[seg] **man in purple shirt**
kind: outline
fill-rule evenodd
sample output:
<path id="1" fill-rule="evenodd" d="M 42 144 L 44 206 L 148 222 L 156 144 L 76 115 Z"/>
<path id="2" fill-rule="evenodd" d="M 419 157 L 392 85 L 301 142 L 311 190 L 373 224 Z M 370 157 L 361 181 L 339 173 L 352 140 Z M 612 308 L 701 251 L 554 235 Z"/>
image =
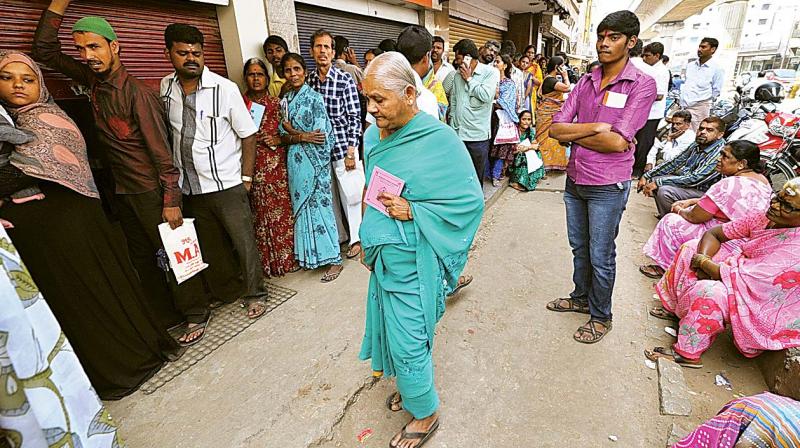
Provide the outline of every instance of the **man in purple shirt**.
<path id="1" fill-rule="evenodd" d="M 616 270 L 616 250 L 615 241 L 629 192 L 635 151 L 634 136 L 644 126 L 656 96 L 656 84 L 653 78 L 640 71 L 628 59 L 628 51 L 637 43 L 640 26 L 637 16 L 629 11 L 618 11 L 606 16 L 598 26 L 596 48 L 601 65 L 579 80 L 560 111 L 554 117 L 549 136 L 564 142 L 572 142 L 564 199 L 566 207 L 568 237 L 573 253 L 573 275 L 574 289 L 569 298 L 560 298 L 548 303 L 547 308 L 552 311 L 591 314 L 591 319 L 577 330 L 573 338 L 580 343 L 597 343 L 612 327 L 612 296 Z"/>

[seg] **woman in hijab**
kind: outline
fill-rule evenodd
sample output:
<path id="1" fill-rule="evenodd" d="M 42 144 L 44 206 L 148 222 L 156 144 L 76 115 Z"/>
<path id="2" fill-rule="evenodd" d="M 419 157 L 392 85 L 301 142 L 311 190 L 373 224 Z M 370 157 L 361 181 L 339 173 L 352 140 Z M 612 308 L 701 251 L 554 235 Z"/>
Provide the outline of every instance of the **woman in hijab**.
<path id="1" fill-rule="evenodd" d="M 20 279 L 17 288 L 39 289 L 43 293 L 98 393 L 103 399 L 118 399 L 130 393 L 155 373 L 178 348 L 176 342 L 161 330 L 146 308 L 138 279 L 130 263 L 126 247 L 104 215 L 88 162 L 85 141 L 73 121 L 56 105 L 45 87 L 41 71 L 30 58 L 19 52 L 0 53 L 0 100 L 9 111 L 19 129 L 32 133 L 36 137 L 29 143 L 16 146 L 10 162 L 26 175 L 36 179 L 44 198 L 19 204 L 7 201 L 0 211 L 0 217 L 14 225 L 8 232 L 30 272 L 30 278 Z"/>

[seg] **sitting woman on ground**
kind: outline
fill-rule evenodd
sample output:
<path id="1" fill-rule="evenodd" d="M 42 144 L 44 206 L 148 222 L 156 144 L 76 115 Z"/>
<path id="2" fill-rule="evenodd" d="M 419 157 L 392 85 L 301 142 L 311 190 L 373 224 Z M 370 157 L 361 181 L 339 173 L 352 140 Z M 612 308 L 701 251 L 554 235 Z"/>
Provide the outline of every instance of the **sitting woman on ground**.
<path id="1" fill-rule="evenodd" d="M 516 146 L 519 140 L 517 129 L 518 118 L 517 111 L 517 86 L 511 78 L 511 74 L 514 67 L 511 57 L 507 55 L 499 55 L 495 60 L 495 67 L 500 73 L 500 80 L 498 89 L 497 106 L 496 113 L 498 117 L 498 129 L 490 153 L 490 175 L 494 187 L 498 187 L 507 167 L 513 160 L 516 153 Z"/>
<path id="2" fill-rule="evenodd" d="M 543 178 L 545 174 L 545 170 L 542 161 L 541 154 L 538 150 L 538 144 L 535 143 L 535 134 L 532 124 L 532 113 L 528 110 L 523 110 L 519 115 L 519 125 L 520 143 L 517 144 L 515 150 L 516 155 L 512 164 L 509 168 L 509 185 L 516 190 L 525 192 L 535 190 L 539 180 Z M 534 151 L 535 156 L 538 160 L 538 168 L 529 171 L 528 158 L 527 151 Z"/>
<path id="3" fill-rule="evenodd" d="M 675 260 L 655 288 L 664 308 L 653 309 L 650 314 L 679 321 L 678 338 L 672 350 L 662 347 L 645 352 L 646 357 L 654 361 L 663 356 L 687 367 L 702 368 L 701 355 L 725 329 L 726 324 L 730 324 L 735 345 L 744 356 L 753 358 L 765 350 L 779 350 L 800 346 L 800 253 L 800 178 L 793 178 L 772 199 L 766 213 L 757 211 L 742 218 L 714 227 L 706 232 L 700 240 L 694 240 L 683 245 Z M 739 247 L 733 250 L 724 243 L 738 239 Z"/>
<path id="4" fill-rule="evenodd" d="M 99 396 L 104 399 L 118 399 L 134 391 L 179 350 L 177 343 L 162 329 L 146 307 L 138 277 L 131 264 L 125 244 L 117 230 L 113 229 L 104 214 L 88 161 L 86 143 L 74 122 L 56 105 L 45 86 L 42 74 L 37 64 L 27 56 L 17 51 L 0 55 L 0 100 L 6 106 L 19 129 L 32 133 L 36 137 L 30 142 L 16 147 L 12 162 L 24 175 L 34 178 L 43 196 L 23 203 L 7 201 L 0 211 L 0 218 L 10 221 L 13 226 L 8 232 L 31 275 L 21 274 L 20 281 L 35 283 L 46 299 Z M 26 291 L 36 287 L 21 285 Z"/>
<path id="5" fill-rule="evenodd" d="M 289 145 L 287 160 L 289 187 L 294 218 L 294 252 L 300 266 L 306 269 L 314 269 L 324 266 L 329 266 L 321 281 L 328 282 L 335 280 L 343 269 L 339 245 L 339 239 L 332 203 L 330 158 L 333 141 L 332 127 L 321 96 L 305 83 L 307 71 L 304 59 L 296 53 L 290 53 L 284 56 L 281 63 L 289 88 L 282 101 L 282 107 L 287 115 L 280 127 L 282 144 Z"/>
<path id="6" fill-rule="evenodd" d="M 640 267 L 640 272 L 649 278 L 658 279 L 663 275 L 664 271 L 673 261 L 681 245 L 690 240 L 700 238 L 704 232 L 717 225 L 740 218 L 754 211 L 762 211 L 767 209 L 772 193 L 770 183 L 764 175 L 758 146 L 746 140 L 736 140 L 728 143 L 722 151 L 716 169 L 724 177 L 711 187 L 701 198 L 678 201 L 673 204 L 672 211 L 661 219 L 644 247 L 644 253 L 657 263 Z"/>

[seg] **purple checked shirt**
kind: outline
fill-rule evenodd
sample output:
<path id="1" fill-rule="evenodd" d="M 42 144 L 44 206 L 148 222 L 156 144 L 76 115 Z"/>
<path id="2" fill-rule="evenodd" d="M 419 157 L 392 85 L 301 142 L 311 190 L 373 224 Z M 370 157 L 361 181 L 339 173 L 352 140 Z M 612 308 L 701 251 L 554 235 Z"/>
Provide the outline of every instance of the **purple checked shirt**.
<path id="1" fill-rule="evenodd" d="M 629 143 L 627 151 L 620 153 L 601 153 L 577 144 L 572 145 L 567 171 L 568 176 L 578 185 L 608 185 L 631 180 L 635 149 L 634 136 L 646 123 L 651 107 L 657 96 L 655 80 L 637 68 L 629 61 L 618 77 L 601 90 L 602 68 L 598 67 L 580 79 L 570 94 L 559 112 L 554 115 L 553 123 L 585 123 L 604 122 L 612 125 L 612 131 L 621 135 Z M 617 108 L 603 104 L 608 91 L 627 96 L 623 106 L 617 101 Z"/>

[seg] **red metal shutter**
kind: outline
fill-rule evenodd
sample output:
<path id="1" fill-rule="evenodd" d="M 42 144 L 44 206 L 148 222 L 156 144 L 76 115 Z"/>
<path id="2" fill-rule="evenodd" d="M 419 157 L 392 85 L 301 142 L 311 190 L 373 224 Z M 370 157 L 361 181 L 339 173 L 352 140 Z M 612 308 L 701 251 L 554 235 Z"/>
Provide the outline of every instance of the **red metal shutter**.
<path id="1" fill-rule="evenodd" d="M 163 32 L 167 25 L 177 22 L 194 25 L 204 33 L 206 65 L 213 71 L 227 77 L 224 55 L 215 6 L 185 1 L 141 0 L 132 1 L 116 0 L 82 0 L 72 4 L 67 11 L 59 33 L 64 51 L 76 57 L 78 53 L 74 50 L 70 31 L 72 26 L 79 18 L 89 15 L 101 16 L 107 19 L 115 29 L 121 46 L 121 60 L 131 74 L 158 90 L 160 79 L 174 70 L 164 54 Z M 49 0 L 0 0 L 0 49 L 14 49 L 30 53 L 33 35 L 41 13 L 49 4 Z M 77 97 L 70 88 L 70 82 L 62 75 L 45 70 L 46 82 L 53 95 L 60 99 Z"/>

